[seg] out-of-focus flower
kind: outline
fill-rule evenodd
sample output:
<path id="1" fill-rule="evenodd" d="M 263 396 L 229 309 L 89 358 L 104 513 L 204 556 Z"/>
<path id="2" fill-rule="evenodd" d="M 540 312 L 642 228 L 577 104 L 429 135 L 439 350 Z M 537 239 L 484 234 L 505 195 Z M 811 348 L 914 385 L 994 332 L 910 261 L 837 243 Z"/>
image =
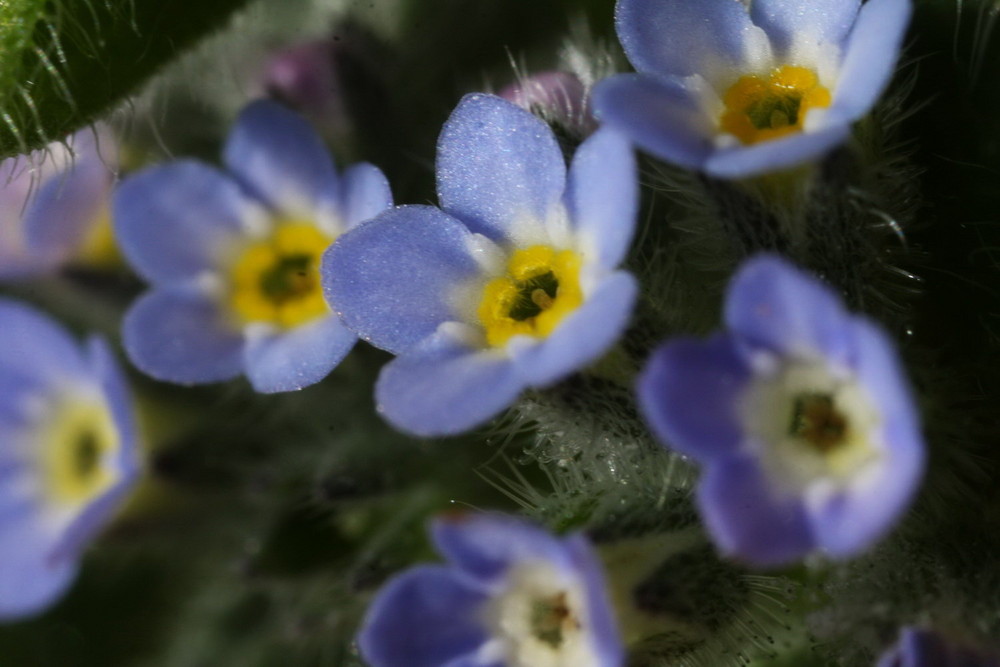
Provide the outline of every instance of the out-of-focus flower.
<path id="1" fill-rule="evenodd" d="M 68 138 L 66 143 L 57 142 L 28 156 L 9 158 L 0 162 L 0 279 L 29 278 L 51 273 L 71 260 L 101 265 L 114 261 L 116 254 L 110 223 L 109 202 L 117 165 L 117 144 L 107 127 L 97 126 L 82 130 Z"/>
<path id="2" fill-rule="evenodd" d="M 699 509 L 715 542 L 727 554 L 760 565 L 787 563 L 817 549 L 837 558 L 860 553 L 890 529 L 908 505 L 919 484 L 926 456 L 917 413 L 893 345 L 882 330 L 868 319 L 848 313 L 833 291 L 776 256 L 762 255 L 748 261 L 733 278 L 724 306 L 727 330 L 706 340 L 675 339 L 655 352 L 641 378 L 638 391 L 641 407 L 654 432 L 670 446 L 705 465 L 698 493 Z"/>
<path id="3" fill-rule="evenodd" d="M 310 115 L 329 112 L 334 104 L 339 84 L 336 80 L 334 69 L 334 44 L 332 40 L 322 39 L 295 45 L 274 53 L 266 62 L 262 76 L 264 88 L 269 92 L 294 108 L 308 110 Z"/>
<path id="4" fill-rule="evenodd" d="M 416 566 L 392 579 L 374 600 L 358 637 L 363 657 L 375 667 L 444 667 L 453 665 L 495 667 L 615 667 L 624 663 L 624 653 L 613 619 L 600 567 L 587 540 L 580 533 L 561 539 L 523 521 L 499 515 L 483 514 L 440 519 L 433 524 L 431 537 L 449 564 Z"/>
<path id="5" fill-rule="evenodd" d="M 639 73 L 614 76 L 596 85 L 592 102 L 598 119 L 627 133 L 638 146 L 663 159 L 723 178 L 738 178 L 778 170 L 817 158 L 849 137 L 851 123 L 869 112 L 893 74 L 911 9 L 910 0 L 870 0 L 862 6 L 860 0 L 756 0 L 746 4 L 735 0 L 619 0 L 616 9 L 617 32 L 627 55 Z"/>
<path id="6" fill-rule="evenodd" d="M 553 121 L 582 135 L 590 134 L 597 126 L 596 119 L 591 115 L 588 91 L 582 81 L 573 73 L 561 71 L 544 71 L 525 77 L 517 83 L 507 86 L 497 94 L 501 97 L 526 110 L 535 112 L 548 121 Z"/>
<path id="7" fill-rule="evenodd" d="M 224 158 L 230 175 L 196 161 L 180 161 L 146 170 L 123 182 L 115 196 L 114 213 L 117 238 L 130 264 L 154 286 L 127 313 L 123 326 L 124 345 L 132 362 L 154 378 L 185 384 L 220 381 L 245 373 L 257 392 L 274 392 L 298 389 L 322 380 L 350 350 L 357 338 L 338 319 L 323 299 L 319 273 L 320 257 L 337 235 L 391 205 L 391 194 L 384 175 L 371 164 L 356 164 L 338 177 L 328 153 L 303 119 L 274 103 L 261 101 L 244 109 L 226 143 Z"/>
<path id="8" fill-rule="evenodd" d="M 930 630 L 912 627 L 906 627 L 901 630 L 898 642 L 880 657 L 876 667 L 1000 667 L 1000 655 L 989 653 L 947 640 L 944 636 Z"/>
<path id="9" fill-rule="evenodd" d="M 386 112 L 387 91 L 384 76 L 386 69 L 386 53 L 377 37 L 358 22 L 347 20 L 334 26 L 329 36 L 287 46 L 268 54 L 261 64 L 253 68 L 252 80 L 246 82 L 245 88 L 285 104 L 303 115 L 324 138 L 337 138 L 336 144 L 356 141 L 359 127 L 378 127 Z"/>
<path id="10" fill-rule="evenodd" d="M 613 344 L 627 326 L 637 289 L 632 275 L 615 269 L 628 251 L 637 207 L 634 158 L 625 139 L 611 130 L 598 132 L 580 146 L 568 174 L 551 129 L 531 114 L 495 96 L 478 94 L 465 97 L 446 123 L 440 139 L 437 166 L 438 195 L 443 210 L 425 206 L 405 206 L 386 212 L 342 237 L 327 253 L 322 268 L 327 295 L 349 326 L 364 339 L 399 356 L 383 368 L 375 391 L 379 410 L 396 427 L 420 435 L 456 434 L 482 423 L 512 403 L 524 388 L 550 385 L 595 360 Z"/>
<path id="11" fill-rule="evenodd" d="M 93 338 L 83 350 L 62 330 L 35 310 L 7 300 L 0 300 L 0 620 L 18 619 L 38 613 L 56 601 L 74 580 L 83 550 L 124 501 L 140 470 L 132 407 L 127 386 L 108 346 L 101 340 Z"/>

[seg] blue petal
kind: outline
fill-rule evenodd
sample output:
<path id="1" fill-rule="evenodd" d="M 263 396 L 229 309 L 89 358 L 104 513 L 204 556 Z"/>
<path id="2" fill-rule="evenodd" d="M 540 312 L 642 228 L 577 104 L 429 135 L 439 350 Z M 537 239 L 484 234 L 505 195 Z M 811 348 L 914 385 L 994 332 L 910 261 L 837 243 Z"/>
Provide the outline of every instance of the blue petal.
<path id="1" fill-rule="evenodd" d="M 290 215 L 312 217 L 317 209 L 337 211 L 338 195 L 338 182 L 332 159 L 315 131 L 302 117 L 274 102 L 262 100 L 250 104 L 241 112 L 228 137 L 224 150 L 224 161 L 228 169 L 253 193 L 272 207 Z"/>
<path id="2" fill-rule="evenodd" d="M 736 336 L 754 347 L 763 347 L 781 355 L 807 359 L 825 358 L 828 362 L 848 366 L 853 354 L 853 343 L 850 328 L 850 317 L 832 289 L 777 255 L 756 255 L 742 265 L 730 283 L 725 304 L 724 318 L 728 327 Z"/>
<path id="3" fill-rule="evenodd" d="M 42 523 L 45 518 L 38 515 L 29 515 L 20 519 L 6 522 L 0 530 L 0 578 L 0 621 L 4 622 L 22 619 L 38 614 L 53 604 L 63 595 L 75 578 L 79 564 L 74 560 L 52 559 L 50 551 L 52 538 Z"/>
<path id="4" fill-rule="evenodd" d="M 4 425 L 0 425 L 0 435 L 5 443 L 0 452 L 0 526 L 8 526 L 15 522 L 25 520 L 38 513 L 41 505 L 35 491 L 37 487 L 37 466 L 29 454 L 37 449 L 37 442 L 13 442 L 12 437 L 22 441 L 27 440 L 21 432 L 13 432 Z"/>
<path id="5" fill-rule="evenodd" d="M 729 179 L 742 178 L 789 168 L 805 162 L 816 160 L 822 157 L 835 147 L 845 141 L 851 132 L 848 122 L 837 123 L 832 115 L 825 119 L 832 124 L 819 131 L 798 133 L 787 137 L 762 142 L 747 146 L 741 145 L 717 150 L 707 159 L 703 168 L 706 173 L 721 178 Z"/>
<path id="6" fill-rule="evenodd" d="M 157 379 L 184 384 L 215 382 L 230 379 L 240 374 L 243 369 L 242 350 L 244 342 L 242 334 L 228 324 L 214 301 L 192 289 L 173 287 L 152 290 L 137 300 L 126 314 L 123 323 L 123 344 L 130 360 L 143 372 Z"/>
<path id="7" fill-rule="evenodd" d="M 622 132 L 641 148 L 658 157 L 687 168 L 700 168 L 714 148 L 712 142 L 716 131 L 714 123 L 705 113 L 695 95 L 678 80 L 641 74 L 623 74 L 599 82 L 592 92 L 592 103 L 595 115 L 605 124 Z"/>
<path id="8" fill-rule="evenodd" d="M 438 197 L 442 208 L 465 222 L 471 229 L 497 240 L 508 238 L 514 231 L 512 227 L 522 221 L 544 222 L 555 212 L 565 187 L 566 170 L 564 159 L 552 132 L 546 124 L 530 113 L 496 96 L 473 93 L 464 97 L 445 124 L 438 143 L 437 172 Z"/>
<path id="9" fill-rule="evenodd" d="M 635 279 L 627 272 L 619 271 L 606 276 L 587 299 L 576 311 L 564 319 L 553 333 L 543 340 L 524 338 L 512 340 L 507 349 L 520 376 L 527 386 L 547 386 L 596 361 L 621 337 L 628 325 L 638 289 Z"/>
<path id="10" fill-rule="evenodd" d="M 467 431 L 489 420 L 513 402 L 525 385 L 510 360 L 499 350 L 473 348 L 440 331 L 383 367 L 375 389 L 378 411 L 399 430 L 423 437 L 453 435 Z"/>
<path id="11" fill-rule="evenodd" d="M 374 667 L 440 667 L 452 660 L 475 652 L 489 637 L 476 620 L 482 605 L 487 599 L 483 592 L 471 586 L 465 578 L 443 566 L 420 566 L 411 569 L 394 578 L 381 590 L 369 609 L 358 636 L 358 643 L 364 659 Z"/>
<path id="12" fill-rule="evenodd" d="M 575 153 L 568 177 L 566 197 L 571 220 L 587 246 L 586 255 L 595 257 L 597 265 L 609 270 L 619 265 L 626 257 L 634 233 L 638 203 L 638 176 L 633 152 L 627 140 L 620 134 L 608 128 L 599 130 L 582 144 Z"/>
<path id="13" fill-rule="evenodd" d="M 85 239 L 88 232 L 95 226 L 109 201 L 113 175 L 97 154 L 79 157 L 65 173 L 52 177 L 42 185 L 25 214 L 23 222 L 26 241 L 32 251 L 43 254 L 52 253 L 65 260 Z"/>
<path id="14" fill-rule="evenodd" d="M 898 642 L 880 657 L 876 667 L 1000 667 L 1000 657 L 994 652 L 983 652 L 975 648 L 951 641 L 946 637 L 925 629 L 910 627 L 905 627 L 901 630 Z"/>
<path id="15" fill-rule="evenodd" d="M 911 0 L 868 0 L 861 9 L 854 27 L 848 39 L 830 114 L 842 114 L 845 119 L 854 120 L 864 115 L 872 108 L 892 77 L 912 10 Z"/>
<path id="16" fill-rule="evenodd" d="M 626 664 L 626 654 L 616 622 L 611 602 L 609 598 L 602 567 L 597 555 L 586 538 L 581 534 L 574 534 L 566 538 L 563 543 L 574 564 L 583 584 L 587 600 L 589 634 L 593 638 L 592 653 L 597 659 L 595 664 L 614 667 Z"/>
<path id="17" fill-rule="evenodd" d="M 326 299 L 342 317 L 346 325 L 371 344 L 397 354 L 410 348 L 433 333 L 442 322 L 457 319 L 451 300 L 454 289 L 481 272 L 469 249 L 472 234 L 458 221 L 435 208 L 424 206 L 403 206 L 386 212 L 340 237 L 324 256 L 321 269 Z"/>
<path id="18" fill-rule="evenodd" d="M 878 469 L 865 480 L 853 480 L 843 489 L 808 508 L 809 520 L 817 545 L 836 559 L 857 556 L 890 531 L 909 506 L 918 489 L 923 469 L 923 457 L 921 449 L 886 452 L 883 459 L 871 464 Z M 900 434 L 894 433 L 892 429 L 884 429 L 885 438 L 898 438 Z"/>
<path id="19" fill-rule="evenodd" d="M 839 44 L 844 41 L 855 21 L 861 4 L 859 0 L 810 0 L 806 2 L 799 0 L 754 0 L 750 6 L 750 15 L 753 23 L 764 29 L 773 44 L 781 51 L 787 53 L 795 40 L 805 37 L 821 44 Z"/>
<path id="20" fill-rule="evenodd" d="M 358 163 L 343 171 L 341 183 L 342 213 L 344 219 L 345 231 L 377 215 L 392 206 L 393 200 L 389 184 L 383 173 L 376 167 L 368 163 Z"/>
<path id="21" fill-rule="evenodd" d="M 246 346 L 243 354 L 246 374 L 254 389 L 262 394 L 297 390 L 316 383 L 326 377 L 350 351 L 357 338 L 334 314 L 286 331 L 259 333 L 248 333 Z"/>
<path id="22" fill-rule="evenodd" d="M 28 158 L 20 156 L 0 160 L 0 280 L 21 280 L 52 272 L 58 265 L 61 258 L 56 253 L 48 252 L 41 253 L 28 246 L 22 217 L 30 207 L 32 177 Z"/>
<path id="23" fill-rule="evenodd" d="M 758 462 L 738 456 L 717 461 L 705 470 L 698 489 L 697 498 L 702 517 L 714 541 L 721 551 L 732 557 L 759 566 L 771 566 L 785 564 L 803 557 L 813 549 L 814 543 L 801 500 L 795 496 L 782 499 L 772 497 L 769 482 L 763 475 Z"/>
<path id="24" fill-rule="evenodd" d="M 11 300 L 0 299 L 0 370 L 5 376 L 16 375 L 21 382 L 36 379 L 43 383 L 62 377 L 88 377 L 90 373 L 76 342 L 50 319 L 34 309 Z"/>
<path id="25" fill-rule="evenodd" d="M 889 530 L 905 511 L 918 490 L 924 469 L 926 455 L 916 410 L 891 341 L 877 326 L 857 317 L 853 322 L 857 348 L 856 368 L 862 387 L 877 407 L 881 420 L 876 436 L 884 445 L 880 459 L 871 464 L 875 469 L 870 474 L 851 481 L 847 487 L 820 507 L 811 508 L 813 527 L 819 545 L 835 556 L 844 557 L 860 553 Z"/>
<path id="26" fill-rule="evenodd" d="M 767 44 L 766 37 L 760 29 L 753 25 L 743 3 L 733 0 L 619 0 L 615 11 L 617 33 L 630 62 L 641 72 L 687 76 L 694 74 L 705 75 L 721 69 L 747 70 L 746 64 Z"/>
<path id="27" fill-rule="evenodd" d="M 905 448 L 920 442 L 920 418 L 913 395 L 906 377 L 906 373 L 897 353 L 892 339 L 875 323 L 863 317 L 855 316 L 851 318 L 855 352 L 854 369 L 864 389 L 876 404 L 885 423 L 909 434 Z"/>
<path id="28" fill-rule="evenodd" d="M 449 514 L 434 520 L 431 529 L 432 539 L 439 552 L 467 577 L 488 587 L 496 584 L 510 567 L 522 562 L 543 560 L 562 570 L 575 571 L 574 557 L 580 554 L 567 548 L 563 542 L 540 527 L 523 519 L 496 513 Z"/>
<path id="29" fill-rule="evenodd" d="M 751 373 L 738 353 L 731 336 L 719 334 L 705 341 L 681 338 L 672 340 L 655 351 L 640 377 L 637 389 L 640 408 L 655 435 L 668 446 L 702 461 L 737 452 L 743 440 L 743 428 L 738 410 L 741 395 L 751 378 Z"/>
<path id="30" fill-rule="evenodd" d="M 116 511 L 124 505 L 138 478 L 134 470 L 132 475 L 125 474 L 111 487 L 99 497 L 90 501 L 65 529 L 53 546 L 48 558 L 52 561 L 78 561 L 86 548 L 112 519 Z"/>
<path id="31" fill-rule="evenodd" d="M 120 439 L 119 456 L 117 466 L 119 473 L 126 478 L 134 477 L 139 471 L 141 464 L 138 448 L 137 428 L 133 403 L 126 379 L 111 349 L 103 339 L 95 337 L 88 340 L 88 354 L 94 375 L 100 383 Z"/>
<path id="32" fill-rule="evenodd" d="M 193 161 L 180 161 L 145 170 L 125 180 L 117 189 L 114 197 L 113 212 L 116 240 L 133 268 L 149 282 L 167 282 L 191 278 L 204 271 L 213 269 L 220 263 L 220 255 L 242 237 L 244 220 L 251 205 L 236 183 L 209 166 Z"/>

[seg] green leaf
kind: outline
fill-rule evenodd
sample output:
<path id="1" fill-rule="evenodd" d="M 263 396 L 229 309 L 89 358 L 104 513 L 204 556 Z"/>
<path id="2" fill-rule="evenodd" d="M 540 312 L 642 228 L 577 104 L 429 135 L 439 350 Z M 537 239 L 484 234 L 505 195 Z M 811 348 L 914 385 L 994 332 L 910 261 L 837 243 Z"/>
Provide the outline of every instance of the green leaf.
<path id="1" fill-rule="evenodd" d="M 224 25 L 229 16 L 249 0 L 10 0 L 0 5 L 0 157 L 26 152 L 63 137 L 88 124 L 136 90 L 149 77 L 199 39 Z"/>

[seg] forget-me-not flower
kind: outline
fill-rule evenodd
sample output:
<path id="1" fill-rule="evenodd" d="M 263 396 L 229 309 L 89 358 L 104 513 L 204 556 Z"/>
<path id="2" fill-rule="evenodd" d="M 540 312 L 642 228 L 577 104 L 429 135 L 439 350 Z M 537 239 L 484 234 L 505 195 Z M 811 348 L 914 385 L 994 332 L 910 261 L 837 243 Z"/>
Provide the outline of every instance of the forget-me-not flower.
<path id="1" fill-rule="evenodd" d="M 465 97 L 445 125 L 438 144 L 437 179 L 440 208 L 407 205 L 389 211 L 343 236 L 325 256 L 323 268 L 326 293 L 349 326 L 368 342 L 399 355 L 383 369 L 376 387 L 377 408 L 397 427 L 422 436 L 459 433 L 484 422 L 510 405 L 524 388 L 550 385 L 599 358 L 625 330 L 636 294 L 636 280 L 616 268 L 627 252 L 634 228 L 637 192 L 634 159 L 626 140 L 610 129 L 596 133 L 580 146 L 568 172 L 551 129 L 533 115 L 496 96 L 477 94 Z"/>
<path id="2" fill-rule="evenodd" d="M 116 192 L 114 211 L 117 238 L 130 264 L 154 286 L 128 311 L 123 325 L 124 346 L 134 364 L 154 378 L 185 384 L 221 381 L 245 373 L 257 392 L 274 392 L 298 389 L 322 380 L 351 349 L 356 339 L 324 301 L 318 270 L 322 253 L 339 234 L 391 205 L 391 195 L 385 176 L 371 164 L 356 164 L 338 177 L 332 159 L 304 119 L 272 102 L 252 103 L 240 114 L 223 151 L 228 174 L 190 159 L 151 168 L 126 180 Z"/>
<path id="3" fill-rule="evenodd" d="M 417 566 L 395 577 L 381 590 L 371 606 L 357 640 L 364 658 L 374 667 L 618 667 L 624 663 L 624 651 L 616 629 L 599 562 L 584 535 L 577 534 L 560 539 L 527 522 L 493 513 L 442 518 L 432 525 L 432 538 L 449 564 Z"/>
<path id="4" fill-rule="evenodd" d="M 889 530 L 910 503 L 922 476 L 925 454 L 917 412 L 892 342 L 880 328 L 865 317 L 850 314 L 830 289 L 777 256 L 764 255 L 749 260 L 732 280 L 726 297 L 724 317 L 727 329 L 705 340 L 673 339 L 654 353 L 639 382 L 639 403 L 654 432 L 674 449 L 699 461 L 704 469 L 697 497 L 702 516 L 717 545 L 728 555 L 765 566 L 792 561 L 818 549 L 836 558 L 858 554 Z"/>
<path id="5" fill-rule="evenodd" d="M 738 178 L 774 171 L 814 159 L 847 139 L 852 122 L 867 114 L 888 83 L 895 67 L 911 10 L 910 0 L 810 0 L 754 0 L 748 4 L 735 0 L 618 0 L 615 17 L 618 34 L 627 56 L 639 73 L 618 75 L 599 83 L 593 92 L 593 105 L 598 119 L 627 133 L 638 146 L 665 160 L 723 178 Z"/>
<path id="6" fill-rule="evenodd" d="M 83 550 L 124 501 L 140 470 L 133 411 L 127 386 L 108 346 L 101 340 L 92 338 L 83 350 L 63 330 L 33 309 L 7 300 L 0 300 L 0 620 L 11 620 L 36 614 L 55 602 L 74 580 Z"/>
<path id="7" fill-rule="evenodd" d="M 8 158 L 0 162 L 0 279 L 8 280 L 35 277 L 50 273 L 72 260 L 94 263 L 106 263 L 115 257 L 109 216 L 110 199 L 117 163 L 117 144 L 106 126 L 96 126 L 79 131 L 64 142 L 56 142 L 30 155 Z"/>

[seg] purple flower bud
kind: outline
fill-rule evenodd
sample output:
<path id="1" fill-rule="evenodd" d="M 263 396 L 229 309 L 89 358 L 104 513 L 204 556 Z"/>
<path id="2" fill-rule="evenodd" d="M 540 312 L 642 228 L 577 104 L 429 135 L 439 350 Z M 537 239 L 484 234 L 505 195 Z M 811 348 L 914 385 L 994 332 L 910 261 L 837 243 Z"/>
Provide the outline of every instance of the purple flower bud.
<path id="1" fill-rule="evenodd" d="M 339 102 L 339 83 L 334 69 L 335 51 L 334 43 L 326 38 L 293 46 L 274 53 L 264 66 L 262 76 L 264 88 L 271 96 L 308 115 L 321 115 L 335 109 Z"/>
<path id="2" fill-rule="evenodd" d="M 529 111 L 539 111 L 541 115 L 547 119 L 555 120 L 568 128 L 577 130 L 582 134 L 589 134 L 598 126 L 590 111 L 589 92 L 583 83 L 575 74 L 561 71 L 544 71 L 528 77 L 501 90 L 499 96 Z"/>

